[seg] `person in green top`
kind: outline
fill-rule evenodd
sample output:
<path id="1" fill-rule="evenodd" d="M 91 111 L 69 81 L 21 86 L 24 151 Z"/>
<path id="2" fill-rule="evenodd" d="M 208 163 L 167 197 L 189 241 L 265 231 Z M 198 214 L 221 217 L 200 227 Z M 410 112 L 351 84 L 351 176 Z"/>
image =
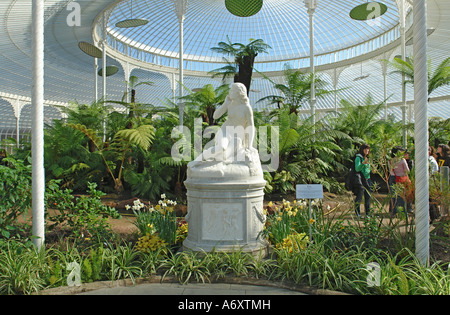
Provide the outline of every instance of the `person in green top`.
<path id="1" fill-rule="evenodd" d="M 364 195 L 364 204 L 366 217 L 370 213 L 371 185 L 371 181 L 370 177 L 371 169 L 369 160 L 368 156 L 370 152 L 370 146 L 367 144 L 362 144 L 360 148 L 358 153 L 355 158 L 355 171 L 361 173 L 361 184 L 354 187 L 355 201 L 355 212 L 357 216 L 361 216 L 360 210 L 360 206 L 362 201 Z"/>

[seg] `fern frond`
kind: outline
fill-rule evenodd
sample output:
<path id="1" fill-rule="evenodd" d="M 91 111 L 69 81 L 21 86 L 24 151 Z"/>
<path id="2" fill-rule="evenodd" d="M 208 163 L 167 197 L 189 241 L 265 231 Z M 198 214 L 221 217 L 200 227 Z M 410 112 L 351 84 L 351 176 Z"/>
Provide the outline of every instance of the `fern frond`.
<path id="1" fill-rule="evenodd" d="M 126 129 L 118 131 L 114 137 L 114 141 L 125 140 L 140 147 L 145 150 L 149 148 L 153 141 L 155 136 L 155 130 L 153 126 L 149 125 L 142 125 L 138 127 L 133 129 Z"/>
<path id="2" fill-rule="evenodd" d="M 81 124 L 67 123 L 67 126 L 75 129 L 81 132 L 87 136 L 95 145 L 99 151 L 102 144 L 102 141 L 100 137 L 98 137 L 96 131 L 92 129 L 87 128 L 86 126 Z"/>

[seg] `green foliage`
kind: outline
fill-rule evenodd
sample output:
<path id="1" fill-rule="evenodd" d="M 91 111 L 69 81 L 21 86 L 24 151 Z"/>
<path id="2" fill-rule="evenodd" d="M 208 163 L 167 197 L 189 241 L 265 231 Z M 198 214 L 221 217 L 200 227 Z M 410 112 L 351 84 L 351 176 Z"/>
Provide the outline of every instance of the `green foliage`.
<path id="1" fill-rule="evenodd" d="M 263 191 L 268 194 L 276 192 L 281 192 L 282 194 L 286 194 L 295 191 L 293 184 L 294 179 L 289 172 L 283 170 L 280 172 L 275 172 L 273 176 L 268 172 L 264 172 L 264 180 L 266 181 L 266 185 Z"/>
<path id="2" fill-rule="evenodd" d="M 133 129 L 124 129 L 117 132 L 113 139 L 110 147 L 103 144 L 101 139 L 97 136 L 97 132 L 95 130 L 89 129 L 85 126 L 80 124 L 68 124 L 68 126 L 80 131 L 88 137 L 90 141 L 94 144 L 102 158 L 109 173 L 114 182 L 114 189 L 118 192 L 123 192 L 122 176 L 122 172 L 127 155 L 133 148 L 137 148 L 147 150 L 154 138 L 154 127 L 150 125 L 142 125 L 138 126 Z M 116 161 L 119 161 L 118 174 L 115 176 Z"/>
<path id="3" fill-rule="evenodd" d="M 185 105 L 189 106 L 192 109 L 197 112 L 197 116 L 201 115 L 202 119 L 210 126 L 216 124 L 216 123 L 213 117 L 214 112 L 218 106 L 222 104 L 229 92 L 230 88 L 228 84 L 225 84 L 215 88 L 210 84 L 207 84 L 201 88 L 201 89 L 181 98 L 185 101 Z"/>
<path id="4" fill-rule="evenodd" d="M 76 125 L 83 125 L 88 129 L 102 131 L 103 133 L 103 123 L 107 117 L 107 113 L 112 110 L 111 106 L 105 104 L 104 100 L 93 101 L 91 104 L 81 104 L 76 101 L 70 103 L 70 107 L 60 107 L 61 110 L 66 113 L 68 117 L 67 120 L 68 123 Z"/>
<path id="5" fill-rule="evenodd" d="M 109 231 L 110 225 L 108 222 L 108 217 L 117 218 L 121 218 L 116 209 L 103 204 L 100 198 L 104 193 L 96 189 L 97 185 L 94 183 L 88 183 L 88 196 L 84 195 L 75 199 L 70 189 L 60 190 L 58 183 L 53 181 L 49 183 L 46 193 L 46 203 L 48 207 L 58 210 L 57 214 L 48 215 L 48 219 L 55 223 L 48 228 L 53 228 L 59 225 L 68 225 L 76 237 L 99 237 Z"/>
<path id="6" fill-rule="evenodd" d="M 131 191 L 134 196 L 150 200 L 157 200 L 162 193 L 171 190 L 176 172 L 181 170 L 181 165 L 173 162 L 170 153 L 171 147 L 173 144 L 170 137 L 172 124 L 160 126 L 155 122 L 156 127 L 155 138 L 159 140 L 153 143 L 150 150 L 145 150 L 135 147 L 131 153 L 131 159 L 136 162 L 127 166 L 124 170 L 124 180 L 129 186 Z M 163 122 L 158 123 L 163 125 Z"/>
<path id="7" fill-rule="evenodd" d="M 278 173 L 283 171 L 293 177 L 293 183 L 304 184 L 316 183 L 323 184 L 326 189 L 334 191 L 339 189 L 339 183 L 329 176 L 337 167 L 341 167 L 338 157 L 343 150 L 337 144 L 338 140 L 351 139 L 347 134 L 341 131 L 332 129 L 330 126 L 320 122 L 312 123 L 311 119 L 301 120 L 293 113 L 289 113 L 289 109 L 278 109 L 273 117 L 272 125 L 277 126 L 279 131 L 279 164 Z M 271 175 L 273 179 L 278 175 Z M 272 132 L 277 131 L 274 128 Z"/>
<path id="8" fill-rule="evenodd" d="M 152 143 L 154 139 L 155 132 L 153 126 L 149 125 L 142 125 L 133 129 L 124 129 L 117 132 L 113 140 L 114 142 L 118 142 L 122 146 L 124 142 L 127 144 L 133 144 L 138 146 L 145 150 L 147 150 Z"/>
<path id="9" fill-rule="evenodd" d="M 440 62 L 440 64 L 433 69 L 432 68 L 431 60 L 428 61 L 428 96 L 434 91 L 439 88 L 450 84 L 450 57 L 449 57 Z M 405 61 L 400 58 L 394 58 L 393 62 L 386 61 L 389 66 L 394 69 L 393 73 L 405 75 L 405 84 L 414 84 L 414 61 L 413 57 L 408 57 Z"/>
<path id="10" fill-rule="evenodd" d="M 134 251 L 131 244 L 126 244 L 122 246 L 118 246 L 114 247 L 111 243 L 107 246 L 109 247 L 104 250 L 104 257 L 105 269 L 107 270 L 107 274 L 110 280 L 115 280 L 129 278 L 134 282 L 136 277 L 142 276 L 142 268 L 140 267 L 139 256 L 139 252 Z"/>
<path id="11" fill-rule="evenodd" d="M 225 55 L 225 56 L 235 58 L 232 62 L 228 61 L 225 57 L 224 59 L 227 64 L 227 66 L 211 71 L 212 76 L 222 76 L 223 79 L 233 76 L 234 78 L 234 82 L 242 82 L 246 87 L 248 96 L 250 89 L 254 60 L 259 53 L 267 53 L 269 49 L 271 49 L 270 45 L 266 44 L 262 39 L 250 39 L 247 45 L 240 43 L 232 43 L 230 39 L 227 36 L 227 42 L 219 42 L 217 46 L 210 49 L 214 51 Z"/>
<path id="12" fill-rule="evenodd" d="M 377 125 L 382 123 L 379 119 L 379 114 L 385 105 L 385 101 L 375 104 L 372 96 L 369 92 L 362 101 L 353 99 L 347 100 L 341 100 L 341 105 L 343 108 L 343 113 L 336 118 L 335 123 L 335 129 L 346 132 L 354 139 L 362 139 L 367 142 L 373 134 L 373 128 Z"/>
<path id="13" fill-rule="evenodd" d="M 279 91 L 282 95 L 269 95 L 258 100 L 258 102 L 269 101 L 269 104 L 277 104 L 279 108 L 287 109 L 291 115 L 292 112 L 297 116 L 300 109 L 306 102 L 310 100 L 311 94 L 311 88 L 313 80 L 313 76 L 309 73 L 304 73 L 299 70 L 295 70 L 286 65 L 283 73 L 285 84 L 272 82 L 274 84 L 274 88 Z M 324 95 L 336 92 L 325 89 L 327 82 L 321 79 L 319 75 L 315 75 L 314 78 L 316 98 L 320 98 Z M 270 80 L 268 77 L 265 78 Z"/>
<path id="14" fill-rule="evenodd" d="M 16 160 L 10 157 L 3 160 L 8 165 L 0 165 L 0 238 L 8 238 L 12 236 L 17 236 L 22 230 L 17 224 L 17 218 L 21 215 L 25 215 L 30 208 L 31 210 L 31 165 L 25 165 L 22 160 Z"/>
<path id="15" fill-rule="evenodd" d="M 435 147 L 436 149 L 440 143 L 448 143 L 450 135 L 450 118 L 446 119 L 445 120 L 439 117 L 430 117 L 428 121 L 429 127 L 429 141 L 430 145 Z"/>
<path id="16" fill-rule="evenodd" d="M 223 278 L 228 275 L 246 278 L 263 277 L 271 281 L 288 281 L 296 284 L 312 286 L 316 288 L 334 290 L 354 294 L 407 295 L 448 295 L 450 291 L 450 270 L 447 265 L 437 261 L 428 266 L 424 266 L 416 259 L 411 251 L 405 250 L 393 256 L 380 250 L 366 250 L 358 246 L 354 246 L 343 251 L 337 251 L 330 247 L 328 239 L 317 239 L 298 252 L 281 247 L 274 248 L 274 255 L 265 259 L 237 250 L 229 253 L 215 252 L 180 252 L 176 253 L 160 251 L 145 253 L 133 250 L 132 244 L 108 244 L 81 253 L 74 247 L 64 249 L 50 248 L 37 252 L 32 245 L 27 245 L 14 241 L 0 242 L 0 294 L 31 294 L 43 289 L 67 284 L 69 272 L 66 268 L 70 262 L 80 263 L 82 283 L 100 280 L 115 280 L 128 278 L 134 281 L 139 277 L 160 273 L 164 277 L 173 276 L 181 283 L 186 283 L 191 281 L 204 282 Z M 368 280 L 370 273 L 369 264 L 378 264 L 379 283 L 369 285 Z"/>
<path id="17" fill-rule="evenodd" d="M 165 198 L 165 195 L 161 195 L 162 198 L 156 206 L 145 210 L 144 211 L 142 206 L 135 209 L 133 208 L 133 212 L 136 217 L 135 225 L 139 230 L 141 235 L 149 235 L 157 233 L 161 239 L 171 246 L 175 244 L 178 240 L 177 233 L 178 224 L 176 214 L 174 210 L 175 202 Z"/>
<path id="18" fill-rule="evenodd" d="M 159 195 L 164 191 L 168 191 L 170 187 L 169 185 L 171 177 L 172 170 L 168 167 L 162 166 L 158 168 L 157 165 L 151 164 L 152 160 L 147 160 L 145 163 L 146 166 L 143 171 L 139 173 L 131 169 L 126 171 L 124 177 L 125 181 L 130 185 L 133 195 L 151 200 L 156 200 Z M 150 153 L 143 156 L 154 156 Z"/>
<path id="19" fill-rule="evenodd" d="M 186 252 L 180 252 L 164 260 L 160 267 L 166 270 L 163 275 L 163 279 L 169 275 L 176 277 L 180 283 L 184 284 L 188 283 L 192 279 L 198 282 L 201 281 L 204 283 L 211 275 L 209 270 L 207 267 L 208 263 L 204 255 L 203 257 L 199 255 Z"/>
<path id="20" fill-rule="evenodd" d="M 104 263 L 104 254 L 105 250 L 101 247 L 96 248 L 92 248 L 88 256 L 84 258 L 81 267 L 81 274 L 83 283 L 88 282 L 92 282 L 101 280 L 103 276 Z"/>
<path id="21" fill-rule="evenodd" d="M 32 245 L 19 243 L 19 242 L 10 240 L 5 242 L 0 239 L 0 295 L 7 294 L 7 295 L 18 294 L 29 294 L 37 292 L 45 287 L 45 283 L 43 278 L 39 275 L 46 273 L 47 269 L 43 253 L 39 253 Z"/>

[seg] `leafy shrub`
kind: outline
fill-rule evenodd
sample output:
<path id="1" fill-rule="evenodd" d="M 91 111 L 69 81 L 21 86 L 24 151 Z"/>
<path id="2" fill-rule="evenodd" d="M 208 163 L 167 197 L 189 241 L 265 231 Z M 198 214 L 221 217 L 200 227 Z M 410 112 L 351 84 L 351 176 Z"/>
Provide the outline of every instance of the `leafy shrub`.
<path id="1" fill-rule="evenodd" d="M 10 240 L 5 242 L 0 241 L 0 294 L 29 294 L 36 292 L 45 287 L 45 280 L 40 276 L 47 272 L 48 267 L 44 262 L 45 255 L 39 252 L 30 244 L 23 244 L 19 242 Z"/>
<path id="2" fill-rule="evenodd" d="M 26 213 L 31 207 L 31 165 L 25 165 L 24 161 L 11 158 L 5 158 L 3 161 L 7 163 L 7 165 L 0 165 L 0 238 L 8 238 L 14 235 L 18 235 L 21 230 L 16 223 L 19 216 Z"/>
<path id="3" fill-rule="evenodd" d="M 72 195 L 72 191 L 69 189 L 62 190 L 59 188 L 58 181 L 51 181 L 48 185 L 46 196 L 46 200 L 47 206 L 58 210 L 58 213 L 49 216 L 48 218 L 55 223 L 49 227 L 52 228 L 58 225 L 67 225 L 72 229 L 74 234 L 78 237 L 89 237 L 95 235 L 102 235 L 111 227 L 107 220 L 109 217 L 116 218 L 120 218 L 120 215 L 115 208 L 110 207 L 103 204 L 100 198 L 105 194 L 97 189 L 97 183 L 88 183 L 88 196 L 83 195 L 75 199 Z"/>
<path id="4" fill-rule="evenodd" d="M 139 238 L 135 247 L 136 250 L 146 253 L 150 252 L 155 252 L 161 249 L 165 249 L 168 244 L 156 234 L 151 234 L 147 233 L 147 234 Z"/>

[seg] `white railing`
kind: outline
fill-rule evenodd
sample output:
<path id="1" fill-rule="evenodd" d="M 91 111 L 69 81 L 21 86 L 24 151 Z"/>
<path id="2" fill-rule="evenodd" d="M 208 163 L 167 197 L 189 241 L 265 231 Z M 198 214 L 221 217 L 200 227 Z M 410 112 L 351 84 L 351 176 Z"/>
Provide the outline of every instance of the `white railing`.
<path id="1" fill-rule="evenodd" d="M 365 42 L 331 52 L 322 54 L 318 54 L 315 58 L 315 65 L 318 66 L 345 61 L 380 49 L 392 43 L 400 38 L 400 27 L 397 25 L 391 29 Z M 107 41 L 110 48 L 124 55 L 142 62 L 165 67 L 177 68 L 179 59 L 177 56 L 169 57 L 155 51 L 158 51 L 149 47 L 145 48 L 139 48 L 120 39 L 108 33 Z M 296 56 L 285 56 L 276 61 L 271 60 L 270 57 L 260 56 L 256 64 L 259 71 L 263 72 L 282 71 L 286 63 L 290 63 L 292 68 L 308 68 L 310 60 L 309 56 L 302 57 Z M 225 65 L 222 58 L 217 58 L 201 56 L 193 56 L 185 55 L 184 62 L 184 69 L 194 71 L 208 72 Z"/>

